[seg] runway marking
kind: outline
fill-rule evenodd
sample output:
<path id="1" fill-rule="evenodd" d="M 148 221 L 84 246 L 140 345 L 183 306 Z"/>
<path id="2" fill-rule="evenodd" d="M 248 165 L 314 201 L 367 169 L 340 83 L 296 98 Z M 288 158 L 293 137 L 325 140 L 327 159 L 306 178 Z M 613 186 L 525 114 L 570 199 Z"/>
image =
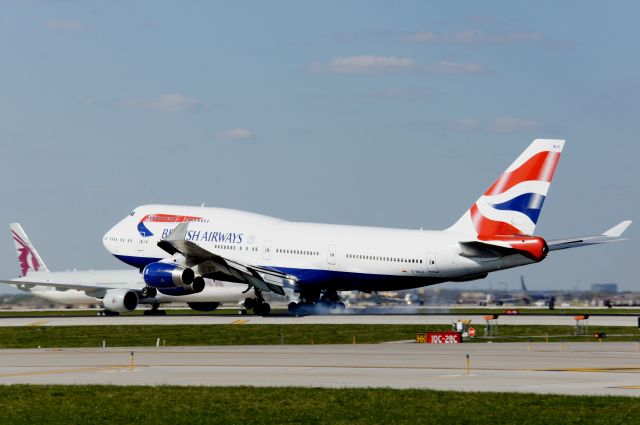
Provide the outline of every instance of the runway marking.
<path id="1" fill-rule="evenodd" d="M 640 389 L 640 385 L 636 385 L 634 386 L 625 386 L 615 387 L 613 388 L 628 389 Z"/>
<path id="2" fill-rule="evenodd" d="M 250 321 L 247 319 L 239 319 L 232 322 L 230 323 L 233 325 L 241 325 L 246 323 Z"/>
<path id="3" fill-rule="evenodd" d="M 31 327 L 35 327 L 45 325 L 43 324 L 48 323 L 48 320 L 41 320 L 25 325 L 26 326 Z"/>
<path id="4" fill-rule="evenodd" d="M 561 372 L 592 372 L 615 373 L 622 373 L 627 372 L 640 373 L 640 367 L 609 367 L 605 368 L 573 368 L 551 369 L 539 369 L 536 371 Z"/>
<path id="5" fill-rule="evenodd" d="M 114 371 L 122 369 L 130 369 L 130 366 L 105 366 L 101 367 L 89 367 L 70 369 L 61 369 L 41 371 L 19 372 L 16 373 L 0 374 L 0 378 L 15 377 L 23 376 L 46 375 L 58 374 L 73 373 L 89 372 L 108 371 Z"/>

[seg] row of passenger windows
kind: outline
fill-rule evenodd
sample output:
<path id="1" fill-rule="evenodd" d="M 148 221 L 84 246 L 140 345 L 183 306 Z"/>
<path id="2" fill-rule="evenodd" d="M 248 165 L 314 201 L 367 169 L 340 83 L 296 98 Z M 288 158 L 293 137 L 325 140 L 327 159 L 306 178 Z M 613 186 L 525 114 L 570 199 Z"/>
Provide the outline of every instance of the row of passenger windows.
<path id="1" fill-rule="evenodd" d="M 422 264 L 424 260 L 418 259 L 413 259 L 393 257 L 388 257 L 376 256 L 353 254 L 347 254 L 346 257 L 352 259 L 376 261 L 396 262 L 403 263 L 407 263 Z"/>
<path id="2" fill-rule="evenodd" d="M 315 251 L 302 250 L 286 249 L 275 249 L 276 253 L 289 254 L 305 255 L 312 256 L 319 256 L 320 254 L 319 252 Z"/>
<path id="3" fill-rule="evenodd" d="M 213 247 L 217 249 L 230 250 L 251 251 L 258 251 L 258 247 L 245 247 L 234 245 L 217 244 Z"/>

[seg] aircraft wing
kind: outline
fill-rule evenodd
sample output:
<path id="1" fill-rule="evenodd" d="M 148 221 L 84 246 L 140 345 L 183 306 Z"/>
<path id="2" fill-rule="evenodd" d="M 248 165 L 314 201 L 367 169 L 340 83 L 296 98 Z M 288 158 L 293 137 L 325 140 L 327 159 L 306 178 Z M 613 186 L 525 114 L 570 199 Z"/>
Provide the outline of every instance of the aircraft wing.
<path id="1" fill-rule="evenodd" d="M 265 292 L 273 292 L 280 295 L 285 295 L 283 287 L 290 285 L 290 281 L 296 281 L 297 277 L 277 271 L 227 258 L 207 250 L 193 242 L 185 240 L 188 228 L 189 222 L 183 222 L 173 229 L 168 236 L 158 242 L 158 246 L 172 255 L 179 253 L 184 256 L 188 267 L 198 266 L 205 276 L 210 275 L 221 274 L 245 283 Z"/>
<path id="2" fill-rule="evenodd" d="M 566 249 L 579 247 L 625 240 L 626 239 L 620 237 L 633 221 L 629 220 L 625 220 L 600 235 L 579 237 L 548 241 L 547 242 L 550 251 Z"/>
<path id="3" fill-rule="evenodd" d="M 56 289 L 65 290 L 69 289 L 83 291 L 89 293 L 94 293 L 103 292 L 112 289 L 123 288 L 120 286 L 112 286 L 101 284 L 94 284 L 66 283 L 52 282 L 48 280 L 43 282 L 36 279 L 18 278 L 19 279 L 7 280 L 0 280 L 0 283 L 27 287 L 40 286 L 51 287 Z M 126 289 L 141 290 L 144 285 L 140 284 L 132 284 L 130 288 Z"/>

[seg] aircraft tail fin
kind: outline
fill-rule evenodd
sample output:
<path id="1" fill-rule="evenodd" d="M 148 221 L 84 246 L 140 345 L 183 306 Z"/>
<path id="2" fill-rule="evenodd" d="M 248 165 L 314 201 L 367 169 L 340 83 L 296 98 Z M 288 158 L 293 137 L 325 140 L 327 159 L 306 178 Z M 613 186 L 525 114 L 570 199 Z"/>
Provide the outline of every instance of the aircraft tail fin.
<path id="1" fill-rule="evenodd" d="M 462 216 L 455 224 L 445 230 L 472 236 L 497 236 L 532 235 L 536 225 L 562 151 L 565 141 L 553 139 L 536 139 L 528 147 Z"/>
<path id="2" fill-rule="evenodd" d="M 10 223 L 10 228 L 16 249 L 22 277 L 27 276 L 29 272 L 45 271 L 49 271 L 46 265 L 28 238 L 22 227 L 19 223 Z"/>

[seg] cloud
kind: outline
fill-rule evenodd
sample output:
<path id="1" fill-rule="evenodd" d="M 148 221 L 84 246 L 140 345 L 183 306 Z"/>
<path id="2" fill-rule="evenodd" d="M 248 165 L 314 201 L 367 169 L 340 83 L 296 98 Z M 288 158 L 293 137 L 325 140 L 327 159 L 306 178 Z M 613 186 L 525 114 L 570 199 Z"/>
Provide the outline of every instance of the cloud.
<path id="1" fill-rule="evenodd" d="M 423 100 L 428 100 L 432 98 L 434 93 L 431 89 L 423 88 L 391 88 L 389 89 L 375 90 L 369 91 L 356 97 L 356 100 L 410 100 L 414 101 Z"/>
<path id="2" fill-rule="evenodd" d="M 82 32 L 88 29 L 84 24 L 78 21 L 54 20 L 46 20 L 44 23 L 44 28 L 50 31 L 75 32 Z"/>
<path id="3" fill-rule="evenodd" d="M 232 141 L 251 140 L 255 138 L 255 136 L 251 130 L 244 128 L 232 128 L 234 129 L 229 129 L 221 131 L 216 134 L 216 138 L 221 141 Z"/>
<path id="4" fill-rule="evenodd" d="M 423 65 L 424 71 L 428 72 L 448 74 L 474 74 L 487 72 L 489 70 L 484 65 L 473 63 L 460 63 L 448 61 L 441 61 L 436 63 Z"/>
<path id="5" fill-rule="evenodd" d="M 178 93 L 172 93 L 170 94 L 165 94 L 155 98 L 126 98 L 122 100 L 121 104 L 126 107 L 151 110 L 165 112 L 178 112 L 194 110 L 203 106 L 201 102 L 194 98 Z"/>
<path id="6" fill-rule="evenodd" d="M 467 31 L 438 33 L 436 32 L 418 32 L 407 35 L 401 39 L 405 42 L 410 43 L 437 45 L 486 45 L 509 44 L 515 44 L 542 41 L 542 34 L 535 32 L 522 32 L 488 33 L 472 30 Z"/>
<path id="7" fill-rule="evenodd" d="M 336 58 L 327 63 L 317 62 L 310 64 L 306 69 L 311 72 L 318 73 L 325 72 L 339 74 L 366 74 L 396 72 L 419 71 L 432 73 L 455 74 L 466 74 L 481 73 L 487 71 L 484 65 L 472 63 L 460 63 L 448 61 L 441 61 L 436 63 L 418 64 L 414 59 L 401 57 L 389 56 L 385 57 L 372 55 L 362 55 L 356 56 Z"/>
<path id="8" fill-rule="evenodd" d="M 481 120 L 469 117 L 458 120 L 453 123 L 451 127 L 455 130 L 462 131 L 479 131 L 491 133 L 499 133 L 503 134 L 510 133 L 527 132 L 541 129 L 542 125 L 537 121 L 531 119 L 503 116 L 488 120 Z"/>
<path id="9" fill-rule="evenodd" d="M 395 71 L 404 71 L 414 69 L 416 65 L 414 59 L 390 56 L 385 57 L 372 55 L 361 55 L 357 56 L 335 58 L 326 64 L 316 62 L 308 66 L 307 69 L 312 72 L 326 72 L 342 74 L 350 74 L 377 73 Z"/>

